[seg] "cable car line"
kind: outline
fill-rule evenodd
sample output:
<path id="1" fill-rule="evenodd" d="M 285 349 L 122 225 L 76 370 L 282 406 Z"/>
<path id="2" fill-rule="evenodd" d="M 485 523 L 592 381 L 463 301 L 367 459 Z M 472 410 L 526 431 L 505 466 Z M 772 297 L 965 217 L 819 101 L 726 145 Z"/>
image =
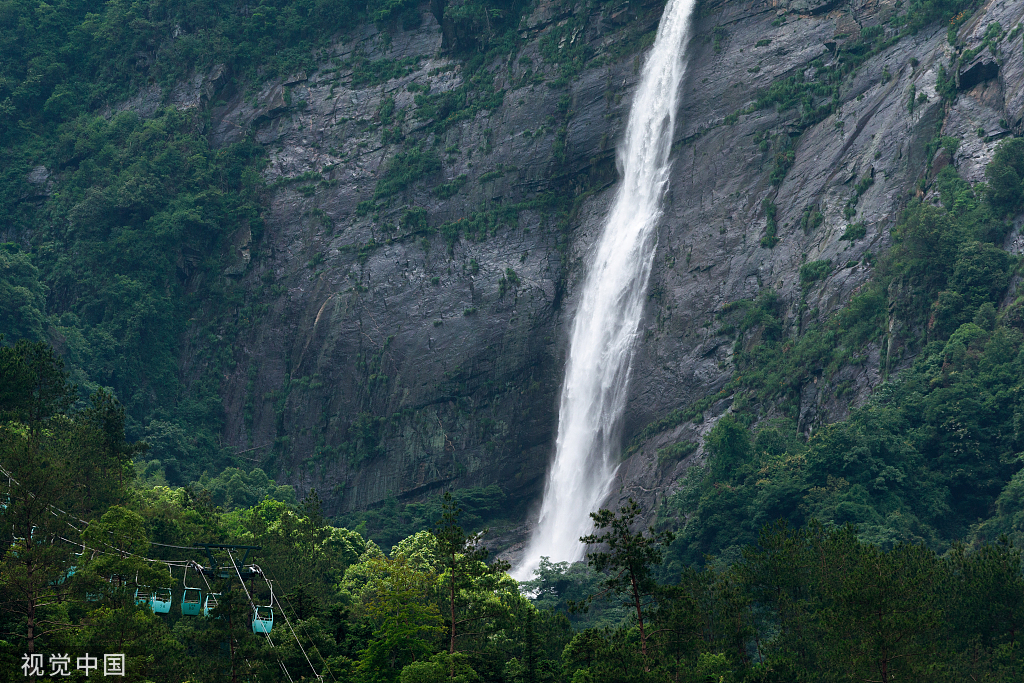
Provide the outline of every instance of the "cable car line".
<path id="1" fill-rule="evenodd" d="M 333 672 L 326 660 L 320 652 L 314 639 L 309 636 L 297 617 L 297 621 L 306 638 L 310 640 L 311 645 L 321 659 L 325 670 L 329 673 L 332 679 L 337 683 L 336 677 L 334 677 Z M 276 594 L 274 594 L 275 599 L 290 629 L 291 627 L 287 615 Z M 292 606 L 286 594 L 283 598 L 289 602 L 289 606 L 298 617 L 298 612 Z"/>
<path id="2" fill-rule="evenodd" d="M 164 564 L 168 566 L 182 567 L 186 568 L 190 566 L 197 570 L 203 578 L 208 590 L 208 595 L 214 595 L 213 590 L 206 577 L 206 572 L 200 571 L 204 568 L 193 560 L 159 560 L 124 552 L 132 557 L 148 562 Z M 300 641 L 295 633 L 285 612 L 279 601 L 275 598 L 271 585 L 271 608 L 276 601 L 299 648 L 314 674 L 318 680 L 323 680 L 322 675 L 317 672 Z M 258 613 L 257 608 L 244 583 L 238 565 L 229 549 L 225 548 L 227 552 L 254 614 Z M 121 556 L 121 552 L 114 553 L 98 549 L 71 541 L 61 536 L 56 536 L 61 540 L 72 545 L 93 551 L 102 555 Z M 272 648 L 276 650 L 276 646 L 267 631 L 261 631 Z M 294 682 L 286 668 L 278 655 L 279 661 L 290 681 Z M 258 566 L 252 565 L 257 568 L 257 573 L 270 583 Z"/>
<path id="3" fill-rule="evenodd" d="M 271 598 L 272 600 L 272 604 L 276 601 L 278 606 L 281 610 L 282 614 L 285 618 L 287 624 L 295 640 L 314 673 L 317 675 L 317 679 L 322 681 L 323 679 L 322 674 L 317 674 L 316 670 L 291 625 L 290 621 L 287 616 L 276 597 L 272 594 Z"/>
<path id="4" fill-rule="evenodd" d="M 238 566 L 231 554 L 230 549 L 226 550 L 236 571 L 241 585 L 255 614 L 256 607 L 242 579 L 240 571 L 238 570 Z M 292 678 L 286 667 L 278 654 L 278 661 L 284 671 L 290 682 L 294 683 Z M 276 650 L 276 646 L 271 639 L 269 632 L 263 630 L 263 633 L 272 649 Z M 318 681 L 320 678 L 316 672 L 315 668 L 313 668 L 314 675 L 317 675 Z M 300 648 L 301 650 L 301 643 Z"/>
<path id="5" fill-rule="evenodd" d="M 115 552 L 111 552 L 88 546 L 83 542 L 73 541 L 55 533 L 51 538 L 55 538 L 69 544 L 83 549 L 92 551 L 94 557 L 97 554 L 123 558 L 130 557 L 150 563 L 157 563 L 166 565 L 169 569 L 173 567 L 192 568 L 202 576 L 208 590 L 208 595 L 213 595 L 213 591 L 206 577 L 207 569 L 192 559 L 180 560 L 154 559 L 123 550 L 102 541 L 98 541 Z M 205 544 L 189 547 L 146 541 L 150 545 L 194 552 L 204 548 L 211 559 L 211 566 L 209 570 L 212 575 L 220 569 L 213 560 L 209 550 L 213 548 L 226 550 L 252 609 L 255 617 L 258 613 L 257 607 L 244 583 L 238 564 L 231 553 L 231 548 L 241 548 L 247 551 L 243 561 L 247 558 L 249 550 L 260 548 L 253 546 L 229 546 L 218 544 Z M 293 628 L 282 605 L 274 594 L 271 582 L 257 565 L 250 565 L 269 585 L 271 593 L 271 600 L 270 609 L 276 603 L 283 616 L 295 641 L 318 681 L 324 681 L 322 674 L 317 672 Z M 66 519 L 70 517 L 88 526 L 90 522 L 69 513 L 52 504 L 46 504 L 49 512 L 62 521 L 80 535 L 83 531 Z M 11 483 L 22 486 L 7 470 L 0 466 L 0 473 L 9 479 L 8 490 L 10 494 Z M 310 638 L 311 643 L 324 664 L 332 679 L 336 681 L 335 677 L 317 647 L 314 640 Z M 295 683 L 279 654 L 277 654 L 278 662 L 290 683 Z M 262 632 L 271 647 L 276 653 L 277 647 L 273 642 L 268 631 L 264 630 Z M 28 495 L 33 499 L 39 498 L 34 492 L 29 491 Z M 140 595 L 137 589 L 136 598 Z M 56 514 L 55 510 L 61 514 Z M 184 576 L 182 580 L 184 586 Z"/>
<path id="6" fill-rule="evenodd" d="M 213 590 L 208 581 L 204 573 L 201 571 L 202 567 L 197 563 L 189 559 L 188 563 L 199 573 L 207 587 L 208 593 L 213 593 Z M 276 655 L 279 665 L 282 669 L 290 683 L 295 683 L 279 655 Z M 270 638 L 269 634 L 265 634 L 272 649 L 276 650 L 276 647 Z M 252 667 L 247 658 L 243 657 L 249 667 L 250 671 L 252 671 Z"/>

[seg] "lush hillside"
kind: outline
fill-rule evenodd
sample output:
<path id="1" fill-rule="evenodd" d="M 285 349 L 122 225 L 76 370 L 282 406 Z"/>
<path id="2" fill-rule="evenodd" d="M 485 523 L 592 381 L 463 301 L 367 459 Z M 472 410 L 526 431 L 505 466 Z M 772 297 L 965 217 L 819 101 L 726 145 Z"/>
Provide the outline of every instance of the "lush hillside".
<path id="1" fill-rule="evenodd" d="M 136 487 L 131 460 L 141 446 L 124 441 L 124 410 L 108 393 L 96 392 L 86 409 L 71 409 L 76 396 L 59 359 L 45 345 L 24 343 L 0 350 L 4 425 L 0 434 L 0 465 L 9 481 L 0 518 L 15 536 L 1 558 L 0 664 L 11 681 L 22 671 L 43 678 L 55 670 L 54 658 L 70 652 L 78 669 L 90 654 L 125 654 L 125 681 L 297 680 L 412 681 L 755 681 L 848 680 L 850 675 L 883 680 L 1017 680 L 1021 671 L 1020 636 L 1024 590 L 1020 552 L 1009 540 L 974 546 L 954 545 L 943 557 L 919 543 L 882 547 L 860 539 L 854 526 L 828 527 L 815 522 L 798 531 L 782 522 L 767 526 L 731 567 L 659 570 L 671 533 L 636 530 L 637 504 L 596 514 L 589 569 L 545 563 L 527 599 L 516 584 L 461 525 L 462 510 L 448 494 L 428 528 L 403 539 L 386 552 L 357 532 L 328 525 L 315 492 L 296 505 L 271 499 L 225 513 L 205 490 Z M 189 614 L 182 600 L 190 589 L 196 609 Z"/>
<path id="2" fill-rule="evenodd" d="M 879 260 L 875 277 L 839 313 L 795 338 L 783 334 L 776 299 L 770 294 L 722 313 L 724 321 L 735 324 L 739 334 L 733 412 L 718 421 L 708 435 L 709 468 L 692 470 L 681 491 L 664 504 L 665 520 L 686 520 L 681 540 L 673 547 L 681 564 L 700 563 L 703 556 L 754 542 L 760 526 L 781 518 L 799 526 L 812 519 L 835 525 L 856 524 L 863 538 L 884 547 L 897 542 L 925 543 L 938 550 L 968 536 L 992 542 L 1004 533 L 1022 541 L 1014 509 L 1020 484 L 1022 356 L 1021 298 L 1005 296 L 1019 261 L 1000 247 L 1024 201 L 1024 139 L 1004 141 L 987 170 L 989 185 L 970 187 L 948 166 L 935 178 L 935 203 L 912 200 L 897 227 L 893 249 Z M 903 353 L 916 357 L 911 367 L 890 377 L 864 406 L 853 410 L 846 420 L 823 426 L 808 438 L 796 431 L 795 389 L 808 380 L 827 379 L 845 365 L 864 362 L 867 345 L 887 333 L 888 314 L 895 309 L 920 336 L 909 341 Z M 757 343 L 743 345 L 743 332 L 757 326 L 761 334 Z M 765 399 L 779 407 L 764 415 Z"/>

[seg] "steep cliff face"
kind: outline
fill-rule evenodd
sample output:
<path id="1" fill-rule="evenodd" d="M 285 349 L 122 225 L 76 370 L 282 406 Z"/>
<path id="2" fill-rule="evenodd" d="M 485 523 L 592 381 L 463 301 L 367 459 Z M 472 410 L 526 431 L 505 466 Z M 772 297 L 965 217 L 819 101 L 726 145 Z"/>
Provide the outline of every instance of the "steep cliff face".
<path id="1" fill-rule="evenodd" d="M 997 141 L 1021 127 L 1021 49 L 1015 44 L 998 56 L 984 48 L 959 74 L 960 93 L 952 106 L 945 105 L 936 89 L 941 67 L 952 68 L 958 51 L 948 43 L 945 26 L 934 26 L 900 41 L 867 60 L 841 88 L 841 103 L 834 114 L 801 132 L 794 112 L 763 110 L 740 116 L 734 125 L 719 125 L 725 116 L 748 107 L 756 90 L 808 67 L 817 58 L 827 64 L 844 42 L 888 19 L 895 7 L 884 3 L 847 4 L 821 3 L 819 7 L 766 8 L 759 14 L 730 3 L 713 20 L 728 28 L 722 52 L 697 52 L 683 115 L 684 129 L 659 249 L 664 252 L 651 284 L 661 301 L 653 304 L 640 353 L 626 430 L 633 433 L 675 407 L 709 394 L 731 377 L 729 359 L 734 339 L 717 333 L 713 313 L 727 302 L 753 297 L 765 287 L 774 288 L 788 307 L 786 315 L 795 333 L 839 308 L 871 276 L 871 256 L 887 250 L 891 231 L 906 201 L 950 159 L 941 150 L 930 160 L 928 144 L 938 133 L 964 140 L 951 161 L 966 179 L 981 181 Z M 829 383 L 814 381 L 803 388 L 798 418 L 803 431 L 844 416 L 851 405 L 862 404 L 884 373 L 898 368 L 897 354 L 909 333 L 897 318 L 889 318 L 889 336 L 869 350 L 863 363 L 842 369 Z M 681 426 L 652 437 L 621 469 L 622 496 L 664 490 L 690 465 L 684 461 L 669 471 L 659 471 L 653 454 L 660 446 L 707 432 L 714 420 Z M 987 3 L 960 31 L 965 51 L 981 45 L 988 25 L 1017 26 L 1024 11 L 1011 3 Z M 792 136 L 792 166 L 777 188 L 771 183 L 772 159 L 756 143 L 770 136 Z M 829 275 L 807 286 L 799 276 L 801 263 L 828 261 Z M 774 203 L 779 242 L 769 250 L 759 244 L 769 227 L 764 202 Z M 861 239 L 842 239 L 854 221 L 866 228 Z M 728 68 L 728 79 L 701 76 Z M 711 409 L 712 416 L 727 408 L 724 400 Z"/>
<path id="2" fill-rule="evenodd" d="M 615 190 L 615 144 L 623 128 L 643 51 L 660 17 L 660 2 L 603 7 L 573 2 L 540 2 L 521 20 L 519 50 L 480 67 L 450 52 L 466 36 L 424 7 L 418 29 L 367 27 L 319 54 L 319 70 L 272 82 L 256 94 L 216 73 L 193 87 L 192 99 L 211 101 L 210 139 L 223 143 L 251 134 L 269 150 L 270 208 L 260 242 L 241 230 L 234 242 L 236 260 L 224 275 L 241 279 L 257 312 L 240 341 L 236 368 L 225 378 L 226 440 L 301 490 L 316 486 L 331 513 L 366 508 L 389 498 L 413 500 L 444 487 L 500 484 L 520 506 L 509 515 L 520 520 L 540 494 L 557 424 L 557 399 L 573 310 L 588 255 Z M 838 309 L 871 275 L 873 255 L 884 251 L 905 200 L 942 164 L 953 163 L 965 177 L 978 181 L 999 137 L 1023 131 L 1024 69 L 1020 41 L 993 45 L 987 27 L 997 20 L 1007 32 L 1024 18 L 1020 3 L 992 0 L 961 27 L 958 47 L 949 45 L 945 26 L 933 25 L 882 48 L 844 75 L 835 96 L 809 95 L 813 107 L 832 102 L 830 112 L 808 119 L 799 106 L 781 110 L 762 96 L 774 83 L 828 79 L 849 45 L 866 35 L 886 36 L 894 2 L 706 2 L 690 47 L 672 173 L 624 427 L 623 442 L 644 434 L 620 469 L 618 494 L 655 502 L 702 452 L 668 466 L 658 465 L 657 448 L 697 437 L 730 405 L 728 397 L 708 405 L 703 421 L 647 427 L 673 410 L 716 394 L 734 373 L 730 360 L 735 341 L 714 317 L 726 304 L 774 289 L 794 332 Z M 801 391 L 800 426 L 806 431 L 841 416 L 902 362 L 898 350 L 908 332 L 893 317 L 889 336 L 829 382 L 813 380 Z M 939 96 L 940 73 L 962 51 L 982 47 L 957 73 L 960 93 L 951 107 Z M 927 145 L 941 132 L 964 140 L 952 158 Z M 819 279 L 800 282 L 802 264 L 828 261 Z"/>
<path id="3" fill-rule="evenodd" d="M 726 115 L 750 107 L 755 91 L 801 71 L 819 58 L 826 66 L 848 40 L 887 21 L 896 7 L 883 3 L 798 3 L 756 11 L 729 2 L 711 20 L 727 28 L 721 52 L 697 50 L 684 107 L 681 141 L 654 275 L 649 320 L 640 349 L 626 431 L 633 434 L 672 409 L 714 393 L 732 374 L 733 337 L 725 335 L 712 315 L 724 305 L 774 287 L 787 307 L 785 316 L 795 334 L 839 309 L 871 276 L 873 257 L 889 248 L 892 230 L 906 201 L 950 161 L 964 178 L 979 181 L 999 139 L 1022 130 L 1022 56 L 1019 44 L 1004 44 L 1003 51 L 984 47 L 956 73 L 959 93 L 950 107 L 937 91 L 943 68 L 953 70 L 960 54 L 982 47 L 988 27 L 997 21 L 1008 31 L 1024 18 L 1024 8 L 1009 2 L 988 2 L 961 28 L 957 48 L 948 44 L 946 26 L 932 26 L 871 56 L 840 88 L 840 106 L 826 119 L 802 130 L 795 112 L 758 111 L 738 117 L 734 125 L 719 125 Z M 845 416 L 851 407 L 863 403 L 879 380 L 908 363 L 901 346 L 916 333 L 891 314 L 886 338 L 868 348 L 861 361 L 802 386 L 798 425 L 805 432 Z M 620 468 L 620 496 L 642 498 L 652 507 L 702 451 L 670 468 L 658 465 L 656 449 L 678 441 L 699 439 L 715 422 L 682 424 L 652 435 Z M 775 150 L 782 135 L 792 139 L 792 166 L 776 187 L 771 180 L 773 159 L 756 141 L 772 138 Z M 828 275 L 816 281 L 801 283 L 801 264 L 827 261 Z M 778 243 L 768 250 L 760 243 L 769 228 L 764 203 L 774 204 Z M 928 144 L 939 134 L 963 140 L 953 156 Z M 714 417 L 727 408 L 732 398 L 713 404 L 706 417 Z M 863 225 L 863 237 L 849 239 L 849 225 Z M 728 79 L 706 75 L 728 71 Z M 924 200 L 939 201 L 935 192 Z"/>

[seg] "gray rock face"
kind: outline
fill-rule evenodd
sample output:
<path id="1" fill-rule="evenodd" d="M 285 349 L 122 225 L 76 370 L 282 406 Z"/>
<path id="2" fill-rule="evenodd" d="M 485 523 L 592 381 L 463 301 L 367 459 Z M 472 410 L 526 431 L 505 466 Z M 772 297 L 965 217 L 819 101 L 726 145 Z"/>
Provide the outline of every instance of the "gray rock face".
<path id="1" fill-rule="evenodd" d="M 503 101 L 436 132 L 417 113 L 424 104 L 418 93 L 462 92 L 464 66 L 442 49 L 442 28 L 424 5 L 421 27 L 382 33 L 370 26 L 331 47 L 316 71 L 269 83 L 253 96 L 213 73 L 187 86 L 181 103 L 212 102 L 209 135 L 218 145 L 252 134 L 269 152 L 270 207 L 261 239 L 236 235 L 237 257 L 224 275 L 241 279 L 260 312 L 242 335 L 237 364 L 224 383 L 227 440 L 303 491 L 315 486 L 332 513 L 375 506 L 392 496 L 408 502 L 447 486 L 499 485 L 523 507 L 539 497 L 556 430 L 558 395 L 572 317 L 586 263 L 615 190 L 615 145 L 623 130 L 642 57 L 637 51 L 659 19 L 661 6 L 630 4 L 590 12 L 570 2 L 540 2 L 520 24 L 521 50 L 506 62 L 487 65 Z M 872 275 L 866 252 L 884 252 L 899 213 L 928 167 L 927 144 L 938 130 L 967 139 L 951 160 L 967 178 L 978 181 L 999 137 L 1022 129 L 1024 72 L 1019 41 L 982 52 L 958 76 L 970 86 L 948 111 L 936 90 L 940 68 L 954 57 L 943 26 L 927 29 L 874 56 L 843 84 L 839 111 L 793 138 L 799 111 L 745 110 L 770 83 L 831 63 L 842 43 L 887 20 L 897 8 L 891 1 L 791 0 L 787 2 L 707 3 L 689 47 L 674 161 L 624 427 L 625 441 L 665 414 L 718 391 L 731 376 L 732 339 L 716 333 L 715 313 L 725 304 L 773 288 L 785 302 L 795 331 L 839 309 Z M 657 464 L 657 448 L 703 434 L 730 404 L 720 400 L 698 425 L 686 423 L 656 435 L 622 464 L 616 496 L 635 496 L 652 508 L 702 452 L 667 467 Z M 882 349 L 874 348 L 866 362 L 803 390 L 799 420 L 804 430 L 841 417 L 878 383 Z M 389 198 L 375 197 L 376 187 L 417 145 L 441 164 Z M 961 30 L 968 47 L 982 42 L 988 24 L 998 20 L 1007 31 L 1021 21 L 1024 5 L 991 1 Z M 605 58 L 553 88 L 560 66 L 545 62 L 541 49 L 563 54 L 584 45 Z M 353 85 L 355 69 L 383 61 L 400 65 L 393 78 L 372 85 Z M 797 273 L 804 261 L 830 260 L 829 276 L 803 289 Z M 774 154 L 794 139 L 793 165 L 778 186 L 770 180 Z M 761 247 L 767 226 L 765 201 L 777 206 L 778 244 Z M 850 221 L 863 222 L 867 235 L 853 242 L 839 240 Z M 822 223 L 805 232 L 800 223 L 807 206 L 823 215 Z M 445 227 L 474 226 L 453 240 L 437 232 Z M 465 183 L 452 197 L 436 189 L 452 180 Z M 875 180 L 858 198 L 854 188 L 866 176 Z M 852 221 L 843 212 L 852 200 L 858 212 Z"/>
<path id="2" fill-rule="evenodd" d="M 724 51 L 716 56 L 707 49 L 694 53 L 684 109 L 682 139 L 688 142 L 677 155 L 668 210 L 658 249 L 666 256 L 657 260 L 651 286 L 664 303 L 652 305 L 627 416 L 627 436 L 676 407 L 715 392 L 732 374 L 728 362 L 733 339 L 715 336 L 712 315 L 725 302 L 751 297 L 764 287 L 773 287 L 791 307 L 787 317 L 801 328 L 838 310 L 871 275 L 864 254 L 884 252 L 890 244 L 890 232 L 917 180 L 927 173 L 926 147 L 937 131 L 965 139 L 952 160 L 961 174 L 971 182 L 981 181 L 998 139 L 1010 133 L 1005 121 L 1020 122 L 1021 50 L 1017 44 L 1001 53 L 999 77 L 979 80 L 946 111 L 936 88 L 941 65 L 949 68 L 954 52 L 941 25 L 904 39 L 865 63 L 843 90 L 840 110 L 802 134 L 795 148 L 795 163 L 777 190 L 767 181 L 766 160 L 753 141 L 758 132 L 784 130 L 788 122 L 773 111 L 741 116 L 734 126 L 715 126 L 726 115 L 747 105 L 753 89 L 799 70 L 817 55 L 827 60 L 841 34 L 877 24 L 891 7 L 880 3 L 788 16 L 784 26 L 767 27 L 747 8 L 728 4 L 717 21 L 730 30 Z M 851 407 L 863 403 L 879 380 L 885 349 L 871 347 L 863 364 L 842 369 L 831 381 L 806 385 L 801 393 L 800 426 L 805 432 L 845 416 Z M 691 464 L 703 458 L 702 450 L 667 470 L 657 466 L 656 449 L 683 440 L 698 440 L 715 422 L 707 419 L 700 425 L 683 425 L 653 438 L 621 467 L 619 497 L 643 499 L 651 510 Z M 999 21 L 1008 31 L 1024 19 L 1024 5 L 992 1 L 961 29 L 961 37 L 983 35 L 989 22 Z M 757 246 L 767 222 L 760 204 L 766 198 L 776 204 L 780 243 L 771 250 Z M 829 260 L 832 273 L 802 293 L 798 273 L 802 261 Z M 858 181 L 869 176 L 875 181 L 856 202 L 857 215 L 850 221 L 842 213 Z M 823 223 L 808 235 L 798 226 L 805 206 L 823 213 Z M 696 83 L 701 66 L 728 65 L 729 78 Z M 867 236 L 852 242 L 839 239 L 853 221 L 865 223 Z M 710 410 L 712 418 L 727 408 L 724 401 Z M 750 48 L 764 38 L 772 41 L 764 49 Z M 763 21 L 778 14 L 766 7 Z M 981 137 L 973 130 L 984 126 L 987 133 Z"/>

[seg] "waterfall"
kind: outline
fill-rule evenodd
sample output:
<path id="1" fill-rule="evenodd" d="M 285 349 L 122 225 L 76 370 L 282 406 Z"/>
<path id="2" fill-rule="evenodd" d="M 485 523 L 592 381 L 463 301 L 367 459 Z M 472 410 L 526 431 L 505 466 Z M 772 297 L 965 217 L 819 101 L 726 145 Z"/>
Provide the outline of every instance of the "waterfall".
<path id="1" fill-rule="evenodd" d="M 619 424 L 624 409 L 636 338 L 657 241 L 656 227 L 662 214 L 661 201 L 669 178 L 669 160 L 680 84 L 686 67 L 683 58 L 689 37 L 690 19 L 697 0 L 669 0 L 632 104 L 625 137 L 618 150 L 622 179 L 589 270 L 573 325 L 569 357 L 560 402 L 556 454 L 547 479 L 539 520 L 524 554 L 513 574 L 518 580 L 530 580 L 544 555 L 557 562 L 581 560 L 584 549 L 578 539 L 593 529 L 589 513 L 597 510 L 608 494 L 616 472 L 619 453 Z"/>

